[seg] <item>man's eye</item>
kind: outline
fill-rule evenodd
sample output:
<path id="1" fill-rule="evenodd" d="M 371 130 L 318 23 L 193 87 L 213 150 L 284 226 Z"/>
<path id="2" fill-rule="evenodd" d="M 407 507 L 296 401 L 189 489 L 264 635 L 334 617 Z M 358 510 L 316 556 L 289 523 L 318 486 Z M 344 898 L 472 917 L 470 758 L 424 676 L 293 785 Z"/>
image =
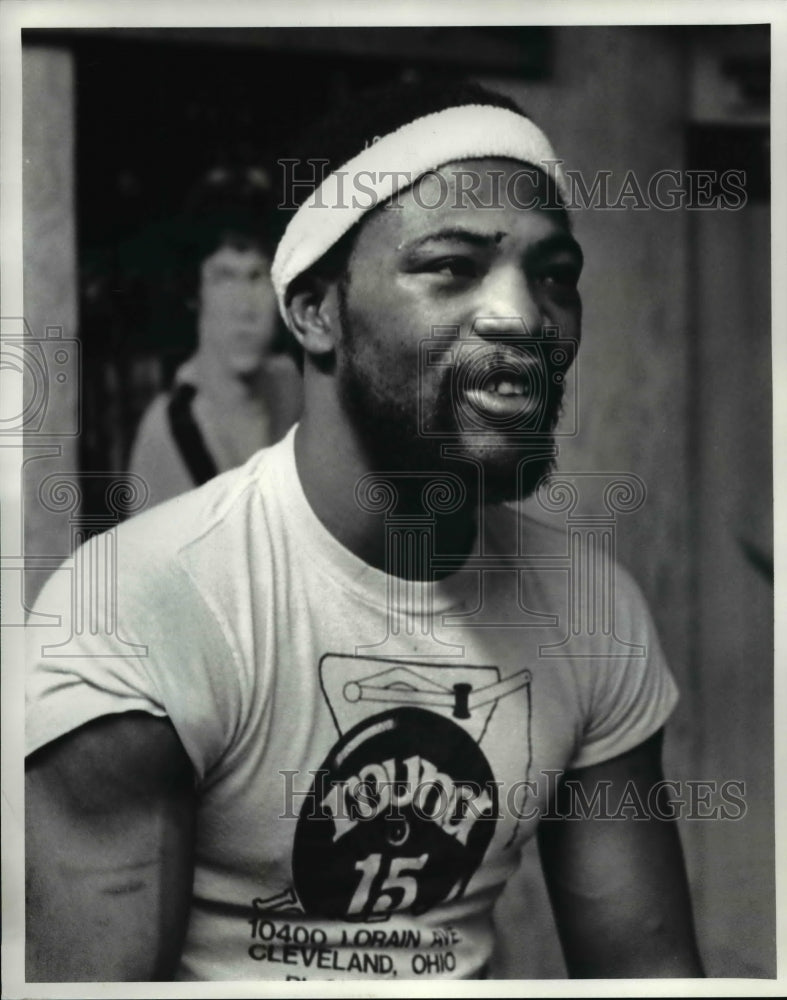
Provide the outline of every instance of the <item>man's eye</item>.
<path id="1" fill-rule="evenodd" d="M 221 285 L 229 283 L 234 277 L 232 273 L 225 270 L 212 271 L 208 276 L 209 282 L 214 285 Z"/>
<path id="2" fill-rule="evenodd" d="M 477 273 L 477 267 L 475 262 L 471 258 L 463 257 L 451 257 L 449 258 L 443 258 L 430 262 L 426 268 L 430 273 L 434 273 L 449 277 L 458 278 L 469 278 L 474 277 Z"/>
<path id="3" fill-rule="evenodd" d="M 539 276 L 539 280 L 546 286 L 564 289 L 576 289 L 580 277 L 578 269 L 572 265 L 554 265 L 543 270 Z"/>

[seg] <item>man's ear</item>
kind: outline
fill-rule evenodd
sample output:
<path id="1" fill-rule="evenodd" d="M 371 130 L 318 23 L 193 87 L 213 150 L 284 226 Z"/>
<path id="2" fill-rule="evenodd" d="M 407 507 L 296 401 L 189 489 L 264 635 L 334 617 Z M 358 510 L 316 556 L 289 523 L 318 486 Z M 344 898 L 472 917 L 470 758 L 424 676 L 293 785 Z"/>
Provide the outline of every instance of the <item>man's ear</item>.
<path id="1" fill-rule="evenodd" d="M 295 279 L 288 290 L 287 297 L 287 311 L 291 327 L 295 336 L 307 354 L 325 356 L 335 349 L 338 331 L 335 284 L 315 274 L 304 274 Z"/>

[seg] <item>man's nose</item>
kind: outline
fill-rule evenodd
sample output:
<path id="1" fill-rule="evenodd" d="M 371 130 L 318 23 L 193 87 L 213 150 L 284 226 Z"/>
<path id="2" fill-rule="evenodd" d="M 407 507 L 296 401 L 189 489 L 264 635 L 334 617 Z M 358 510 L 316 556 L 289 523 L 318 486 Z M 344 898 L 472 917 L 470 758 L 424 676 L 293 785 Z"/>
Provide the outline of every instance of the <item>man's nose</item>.
<path id="1" fill-rule="evenodd" d="M 236 312 L 243 317 L 250 317 L 256 314 L 260 308 L 259 304 L 260 296 L 258 290 L 254 284 L 246 281 L 237 282 L 236 292 L 234 298 L 234 304 Z"/>
<path id="2" fill-rule="evenodd" d="M 525 274 L 517 267 L 501 268 L 495 275 L 488 275 L 481 288 L 481 294 L 477 300 L 473 325 L 474 332 L 480 337 L 492 337 L 503 334 L 511 336 L 522 335 L 536 336 L 540 333 L 544 319 L 541 307 L 535 297 Z"/>

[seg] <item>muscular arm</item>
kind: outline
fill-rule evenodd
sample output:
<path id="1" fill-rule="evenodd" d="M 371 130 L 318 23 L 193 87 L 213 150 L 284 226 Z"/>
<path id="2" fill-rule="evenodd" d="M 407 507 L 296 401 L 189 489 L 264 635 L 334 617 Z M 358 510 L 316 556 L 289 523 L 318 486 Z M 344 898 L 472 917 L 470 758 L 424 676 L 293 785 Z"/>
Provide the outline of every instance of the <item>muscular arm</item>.
<path id="1" fill-rule="evenodd" d="M 625 819 L 567 818 L 541 820 L 538 845 L 569 974 L 578 978 L 696 977 L 704 975 L 696 947 L 690 901 L 681 848 L 674 819 L 632 818 L 633 809 L 627 809 Z M 573 789 L 581 792 L 585 802 L 592 802 L 594 792 L 606 784 L 610 814 L 621 800 L 648 805 L 649 794 L 661 779 L 661 731 L 631 751 L 607 762 L 567 773 L 557 792 L 556 811 L 561 818 L 571 814 Z M 665 794 L 660 796 L 654 810 L 664 816 L 670 813 Z M 623 797 L 629 782 L 629 799 Z"/>
<path id="2" fill-rule="evenodd" d="M 192 885 L 195 798 L 191 765 L 170 722 L 140 712 L 97 719 L 38 751 L 28 761 L 26 779 L 27 941 L 27 981 L 96 981 L 171 979 L 178 962 L 188 917 Z"/>

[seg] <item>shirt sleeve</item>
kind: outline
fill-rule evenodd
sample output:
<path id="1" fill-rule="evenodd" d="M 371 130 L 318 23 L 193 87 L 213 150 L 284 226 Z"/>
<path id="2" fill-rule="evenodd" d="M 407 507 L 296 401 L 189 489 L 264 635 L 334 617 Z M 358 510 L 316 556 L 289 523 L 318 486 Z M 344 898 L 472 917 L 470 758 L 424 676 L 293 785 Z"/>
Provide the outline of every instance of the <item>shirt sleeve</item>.
<path id="1" fill-rule="evenodd" d="M 649 609 L 637 585 L 625 571 L 616 566 L 614 640 L 609 641 L 611 655 L 595 655 L 585 668 L 588 687 L 588 712 L 581 739 L 570 768 L 586 767 L 610 759 L 636 747 L 662 727 L 670 716 L 678 700 L 678 689 L 664 656 Z M 629 646 L 620 646 L 621 640 Z"/>
<path id="2" fill-rule="evenodd" d="M 124 533 L 134 522 L 91 539 L 51 576 L 35 605 L 36 614 L 49 616 L 49 625 L 27 626 L 26 749 L 28 754 L 97 717 L 139 710 L 171 720 L 200 779 L 225 751 L 235 729 L 239 697 L 231 649 L 213 614 L 207 607 L 187 574 L 170 560 L 151 571 L 154 560 L 137 550 L 138 532 Z M 118 559 L 118 545 L 128 557 Z"/>

